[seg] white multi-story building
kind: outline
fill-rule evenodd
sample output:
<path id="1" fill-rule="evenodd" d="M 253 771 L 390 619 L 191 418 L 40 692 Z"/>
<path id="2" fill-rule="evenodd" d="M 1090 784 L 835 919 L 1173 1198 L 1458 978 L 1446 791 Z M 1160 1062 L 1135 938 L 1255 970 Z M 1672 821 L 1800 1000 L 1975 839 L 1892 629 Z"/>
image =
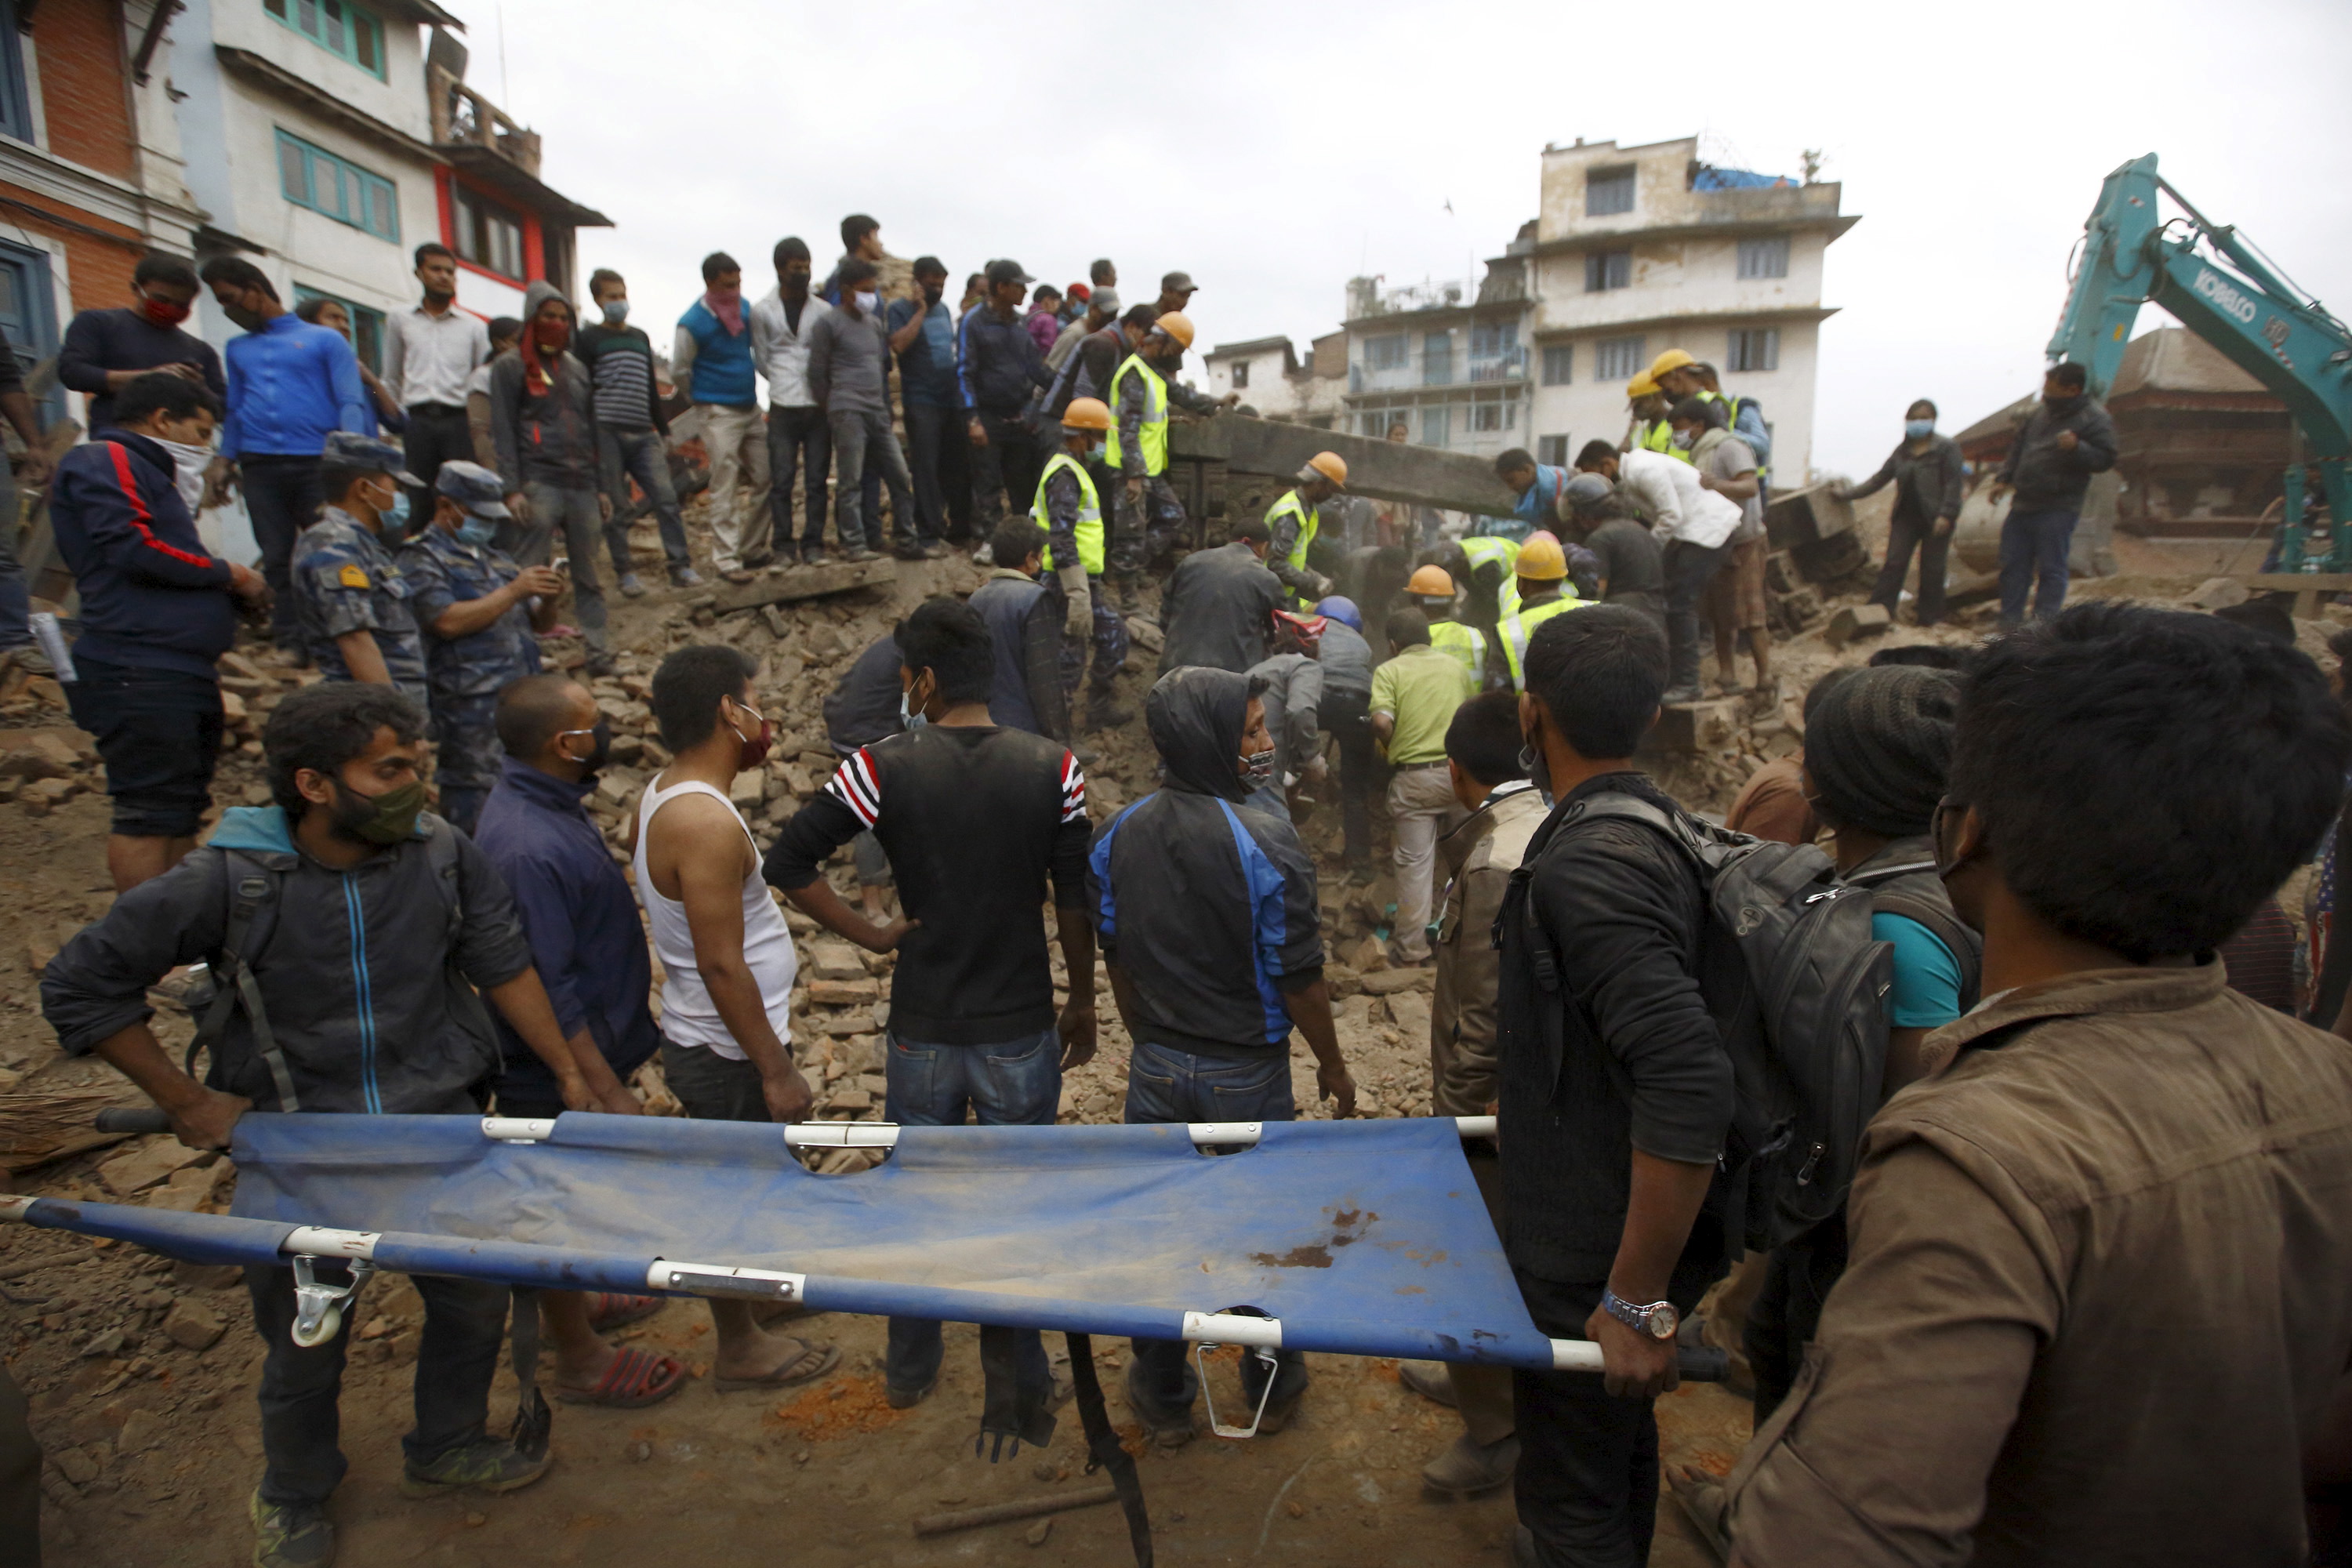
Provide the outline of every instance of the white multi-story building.
<path id="1" fill-rule="evenodd" d="M 519 314 L 527 283 L 540 278 L 573 288 L 575 229 L 609 221 L 539 181 L 540 140 L 463 83 L 467 53 L 451 30 L 463 25 L 430 0 L 191 0 L 173 29 L 169 69 L 187 187 L 209 218 L 195 238 L 200 254 L 246 253 L 269 274 L 289 304 L 323 294 L 345 304 L 362 362 L 379 369 L 385 318 L 415 303 L 413 249 L 428 239 L 446 244 L 459 258 L 458 304 L 484 316 Z M 218 343 L 236 332 L 204 299 L 205 335 Z"/>
<path id="2" fill-rule="evenodd" d="M 1340 419 L 1348 360 L 1346 333 L 1333 332 L 1313 341 L 1303 359 L 1286 335 L 1218 345 L 1204 355 L 1210 395 L 1239 395 L 1242 405 L 1262 417 L 1325 429 L 1334 428 Z"/>
<path id="3" fill-rule="evenodd" d="M 1531 270 L 1532 440 L 1524 443 L 1546 461 L 1566 462 L 1587 439 L 1620 439 L 1626 427 L 1625 383 L 1661 353 L 1677 347 L 1717 367 L 1726 391 L 1759 398 L 1772 433 L 1775 486 L 1800 487 L 1809 473 L 1820 323 L 1834 310 L 1821 302 L 1826 247 L 1860 220 L 1840 213 L 1841 186 L 1719 168 L 1701 161 L 1696 137 L 1621 149 L 1613 142 L 1548 147 L 1543 154 L 1540 210 L 1532 231 L 1511 247 Z"/>
<path id="4" fill-rule="evenodd" d="M 1484 280 L 1433 282 L 1385 289 L 1375 277 L 1351 279 L 1348 290 L 1348 428 L 1377 439 L 1402 420 L 1412 442 L 1489 457 L 1527 443 L 1530 310 L 1524 258 L 1507 256 L 1489 261 Z"/>

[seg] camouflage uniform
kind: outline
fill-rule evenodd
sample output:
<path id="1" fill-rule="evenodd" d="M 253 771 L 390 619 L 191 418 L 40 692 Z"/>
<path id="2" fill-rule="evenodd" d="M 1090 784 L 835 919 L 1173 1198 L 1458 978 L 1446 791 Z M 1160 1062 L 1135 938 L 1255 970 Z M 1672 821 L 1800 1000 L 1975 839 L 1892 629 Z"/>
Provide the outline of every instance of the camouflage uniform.
<path id="1" fill-rule="evenodd" d="M 377 535 L 339 507 L 329 506 L 298 541 L 289 568 L 303 639 L 316 665 L 329 679 L 352 679 L 335 638 L 358 629 L 371 630 L 394 686 L 425 712 L 430 710 L 427 671 L 419 630 L 410 602 L 411 590 L 394 557 Z"/>
<path id="2" fill-rule="evenodd" d="M 527 601 L 509 607 L 490 626 L 461 637 L 445 639 L 430 628 L 451 605 L 487 597 L 515 579 L 521 568 L 493 547 L 469 545 L 445 528 L 432 527 L 402 546 L 398 555 L 419 626 L 424 632 L 429 668 L 441 815 L 470 834 L 483 802 L 499 775 L 502 753 L 493 722 L 498 694 L 506 685 L 542 668 L 539 647 L 530 626 Z"/>

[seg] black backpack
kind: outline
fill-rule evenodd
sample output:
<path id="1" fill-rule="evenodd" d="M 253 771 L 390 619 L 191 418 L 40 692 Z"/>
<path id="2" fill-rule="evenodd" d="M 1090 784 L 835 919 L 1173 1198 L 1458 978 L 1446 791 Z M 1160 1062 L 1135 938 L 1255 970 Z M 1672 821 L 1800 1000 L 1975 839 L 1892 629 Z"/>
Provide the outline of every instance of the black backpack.
<path id="1" fill-rule="evenodd" d="M 1881 1103 L 1888 1030 L 1885 1005 L 1892 982 L 1892 946 L 1871 936 L 1872 896 L 1865 889 L 1843 884 L 1823 851 L 1734 834 L 1622 792 L 1605 792 L 1572 806 L 1549 842 L 1578 823 L 1614 817 L 1640 823 L 1664 836 L 1693 862 L 1710 912 L 1701 942 L 1701 988 L 1734 1066 L 1737 1104 L 1721 1165 L 1728 1180 L 1722 1215 L 1727 1230 L 1750 1250 L 1768 1250 L 1808 1230 L 1839 1210 L 1855 1171 L 1863 1131 Z M 1528 896 L 1522 901 L 1538 980 L 1550 1004 L 1538 1008 L 1549 1050 L 1558 1053 L 1564 991 L 1557 952 Z"/>

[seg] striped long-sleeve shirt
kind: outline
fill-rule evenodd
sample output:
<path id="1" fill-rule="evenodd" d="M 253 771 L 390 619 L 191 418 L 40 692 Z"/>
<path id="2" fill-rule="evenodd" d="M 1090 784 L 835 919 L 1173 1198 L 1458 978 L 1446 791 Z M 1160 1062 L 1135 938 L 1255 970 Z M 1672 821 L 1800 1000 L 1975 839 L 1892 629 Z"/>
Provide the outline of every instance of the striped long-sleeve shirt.
<path id="1" fill-rule="evenodd" d="M 894 1035 L 929 1045 L 991 1045 L 1033 1037 L 1053 1026 L 1055 1016 L 1043 908 L 1048 895 L 1075 920 L 1084 899 L 1088 822 L 1084 775 L 1071 752 L 1057 742 L 1007 727 L 929 725 L 860 748 L 846 757 L 827 785 L 786 823 L 762 867 L 767 881 L 787 892 L 811 884 L 833 851 L 864 831 L 872 831 L 889 857 L 906 916 L 920 922 L 902 941 L 892 982 L 890 1023 Z"/>

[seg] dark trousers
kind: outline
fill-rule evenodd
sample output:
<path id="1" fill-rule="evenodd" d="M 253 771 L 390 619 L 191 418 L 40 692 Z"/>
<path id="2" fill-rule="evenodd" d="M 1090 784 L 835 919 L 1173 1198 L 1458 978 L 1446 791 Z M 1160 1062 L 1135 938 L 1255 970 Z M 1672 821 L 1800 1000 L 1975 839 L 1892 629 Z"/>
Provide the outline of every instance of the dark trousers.
<path id="1" fill-rule="evenodd" d="M 1654 1527 L 1659 1482 L 1657 1430 L 1651 1399 L 1612 1397 L 1599 1374 L 1513 1369 L 1514 1420 L 1522 1448 L 1514 1483 L 1519 1521 L 1532 1534 L 1540 1568 L 1640 1568 L 1646 1561 Z M 1562 1283 L 1517 1273 L 1517 1280 L 1535 1323 L 1550 1337 L 1579 1339 L 1604 1289 L 1604 1282 Z M 1720 1234 L 1715 1222 L 1702 1215 L 1668 1285 L 1667 1298 L 1686 1315 L 1722 1270 Z"/>
<path id="2" fill-rule="evenodd" d="M 41 1450 L 29 1429 L 27 1402 L 11 1376 L 0 1369 L 0 1568 L 41 1568 L 39 1524 Z"/>
<path id="3" fill-rule="evenodd" d="M 425 497 L 411 500 L 429 517 L 431 498 L 441 465 L 449 460 L 474 461 L 475 455 L 468 416 L 463 405 L 421 403 L 406 405 L 407 427 L 402 437 L 407 469 L 420 480 Z"/>
<path id="4" fill-rule="evenodd" d="M 904 1125 L 964 1125 L 968 1118 L 980 1125 L 1051 1125 L 1055 1121 L 1062 1079 L 1058 1031 L 1050 1027 L 1040 1034 L 996 1045 L 962 1046 L 933 1045 L 888 1037 L 886 1104 L 887 1120 Z M 894 1317 L 888 1319 L 886 1376 L 888 1386 L 910 1393 L 923 1389 L 938 1377 L 944 1352 L 939 1321 Z M 1042 1408 L 1051 1394 L 1051 1369 L 1039 1331 L 1024 1329 L 1013 1333 L 1015 1380 L 1020 1396 Z"/>
<path id="5" fill-rule="evenodd" d="M 1089 579 L 1091 622 L 1089 637 L 1083 641 L 1064 636 L 1059 663 L 1060 682 L 1066 701 L 1075 696 L 1087 670 L 1090 648 L 1092 655 L 1092 678 L 1086 682 L 1091 699 L 1108 701 L 1116 677 L 1123 667 L 1129 651 L 1129 637 L 1124 621 L 1110 603 L 1102 579 L 1097 575 Z M 1067 601 L 1058 584 L 1049 574 L 1046 586 L 1060 613 L 1066 615 Z"/>
<path id="6" fill-rule="evenodd" d="M 2068 585 L 2068 561 L 2071 539 L 2079 517 L 2079 507 L 2025 510 L 2013 507 L 2003 522 L 2000 548 L 2000 624 L 2006 628 L 2020 625 L 2025 617 L 2029 590 L 2033 591 L 2035 616 L 2045 619 L 2056 616 L 2064 602 Z"/>
<path id="7" fill-rule="evenodd" d="M 877 496 L 879 484 L 886 479 L 889 486 L 894 531 L 901 546 L 916 541 L 910 477 L 887 411 L 835 410 L 830 414 L 831 438 L 837 461 L 835 505 L 837 532 L 845 549 L 854 549 L 862 536 L 866 548 L 878 551 L 885 545 Z M 853 490 L 851 475 L 859 476 L 860 484 Z M 859 500 L 866 500 L 861 520 Z"/>
<path id="8" fill-rule="evenodd" d="M 793 542 L 792 499 L 796 473 L 804 485 L 803 546 L 822 547 L 827 503 L 827 477 L 833 446 L 825 411 L 815 406 L 771 405 L 766 418 L 771 475 L 772 547 L 780 552 Z M 844 536 L 840 542 L 845 551 L 856 548 L 862 542 Z"/>
<path id="9" fill-rule="evenodd" d="M 992 532 L 1003 519 L 1008 507 L 1016 516 L 1031 510 L 1042 463 L 1035 437 L 1021 417 L 982 413 L 977 416 L 986 436 L 986 446 L 968 447 L 976 521 L 982 532 Z"/>
<path id="10" fill-rule="evenodd" d="M 1728 543 L 1710 549 L 1677 540 L 1665 546 L 1664 564 L 1666 578 L 1665 610 L 1670 653 L 1671 686 L 1686 687 L 1697 684 L 1701 654 L 1697 605 L 1710 580 L 1729 557 Z"/>
<path id="11" fill-rule="evenodd" d="M 1170 556 L 1178 543 L 1189 540 L 1189 523 L 1181 500 L 1164 475 L 1148 477 L 1139 501 L 1130 501 L 1122 476 L 1114 476 L 1114 487 L 1105 493 L 1114 498 L 1108 547 L 1108 575 L 1115 581 L 1131 583 L 1141 574 L 1147 563 Z"/>
<path id="12" fill-rule="evenodd" d="M 105 765 L 112 811 L 111 833 L 128 837 L 194 837 L 201 830 L 223 736 L 224 720 L 218 679 L 178 670 L 111 665 L 86 656 L 77 660 L 77 679 L 64 688 L 75 723 L 92 734 Z"/>
<path id="13" fill-rule="evenodd" d="M 259 1495 L 274 1504 L 324 1503 L 348 1469 L 339 1445 L 339 1396 L 353 1317 L 347 1311 L 335 1339 L 313 1349 L 298 1348 L 291 1336 L 297 1309 L 292 1269 L 248 1266 L 245 1271 L 257 1331 L 268 1347 L 258 1394 L 266 1468 Z M 412 1280 L 426 1310 L 414 1383 L 415 1427 L 402 1439 L 409 1463 L 421 1466 L 485 1436 L 488 1398 L 503 1341 L 510 1294 L 507 1285 L 417 1275 Z M 321 1280 L 338 1278 L 334 1265 L 321 1263 L 317 1269 Z"/>
<path id="14" fill-rule="evenodd" d="M 1788 1395 L 1801 1367 L 1804 1350 L 1816 1335 L 1827 1294 L 1845 1269 L 1849 1249 L 1843 1211 L 1774 1250 L 1768 1256 L 1764 1280 L 1745 1318 L 1741 1348 L 1749 1360 L 1754 1380 L 1755 1423 L 1759 1427 Z"/>
<path id="15" fill-rule="evenodd" d="M 1250 1059 L 1206 1057 L 1137 1038 L 1132 1045 L 1124 1121 L 1129 1124 L 1160 1124 L 1198 1121 L 1287 1121 L 1296 1119 L 1287 1050 L 1279 1047 Z M 1131 1343 L 1139 1383 L 1154 1405 L 1169 1415 L 1189 1409 L 1199 1390 L 1186 1342 L 1136 1339 Z M 1278 1351 L 1273 1402 L 1286 1401 L 1304 1390 L 1309 1379 L 1303 1352 Z M 1241 1365 L 1244 1392 L 1254 1412 L 1268 1376 L 1255 1353 L 1244 1353 Z"/>
<path id="16" fill-rule="evenodd" d="M 1886 559 L 1869 596 L 1869 602 L 1885 606 L 1892 616 L 1896 609 L 1903 583 L 1916 545 L 1919 558 L 1919 584 L 1916 604 L 1917 624 L 1923 626 L 1934 626 L 1944 617 L 1949 531 L 1937 533 L 1933 519 L 1923 521 L 1905 512 L 1897 512 L 1891 521 Z"/>
<path id="17" fill-rule="evenodd" d="M 634 429 L 600 426 L 597 433 L 600 482 L 611 507 L 611 519 L 604 524 L 604 539 L 617 576 L 633 574 L 629 531 L 633 517 L 628 481 L 633 478 L 654 511 L 668 572 L 674 574 L 691 565 L 690 551 L 669 469 L 666 437 L 652 427 Z"/>
<path id="18" fill-rule="evenodd" d="M 973 518 L 967 424 L 961 409 L 907 402 L 903 410 L 908 431 L 915 503 L 924 535 L 962 544 L 971 539 Z"/>
<path id="19" fill-rule="evenodd" d="M 324 500 L 319 458 L 257 454 L 239 459 L 239 483 L 262 558 L 262 572 L 273 594 L 271 637 L 279 648 L 299 650 L 304 645 L 290 589 L 289 560 L 299 534 L 314 521 Z"/>
<path id="20" fill-rule="evenodd" d="M 1349 693 L 1328 693 L 1320 717 L 1338 740 L 1339 757 L 1339 780 L 1341 792 L 1344 856 L 1349 868 L 1370 868 L 1371 857 L 1370 801 L 1380 765 L 1368 712 L 1369 697 Z"/>

